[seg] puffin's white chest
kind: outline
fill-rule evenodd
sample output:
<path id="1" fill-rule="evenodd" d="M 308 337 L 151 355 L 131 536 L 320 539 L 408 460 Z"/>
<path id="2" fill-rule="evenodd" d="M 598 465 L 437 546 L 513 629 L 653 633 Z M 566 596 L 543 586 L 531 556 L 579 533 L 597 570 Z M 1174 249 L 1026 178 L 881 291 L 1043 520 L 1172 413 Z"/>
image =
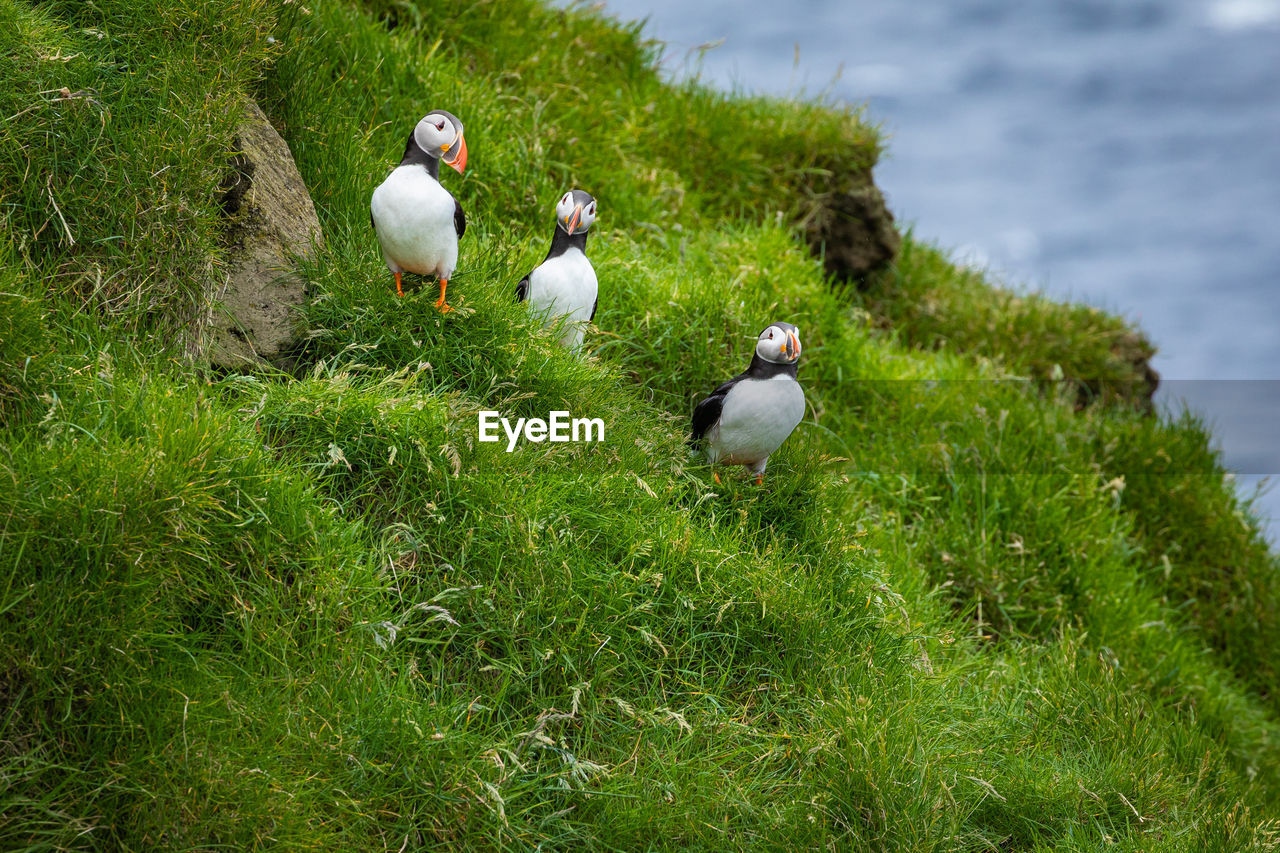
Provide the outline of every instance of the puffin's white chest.
<path id="1" fill-rule="evenodd" d="M 799 383 L 791 377 L 784 375 L 765 380 L 746 379 L 739 382 L 726 394 L 718 423 L 710 429 L 709 444 L 715 460 L 733 464 L 750 464 L 759 462 L 777 450 L 803 418 L 805 407 L 804 395 Z"/>
<path id="2" fill-rule="evenodd" d="M 421 274 L 434 274 L 444 278 L 451 276 L 457 263 L 458 243 L 454 223 L 455 200 L 421 165 L 399 166 L 374 192 L 371 201 L 371 210 L 377 235 L 388 266 L 394 272 L 411 272 Z"/>
<path id="3" fill-rule="evenodd" d="M 582 325 L 589 321 L 598 296 L 598 282 L 594 268 L 581 250 L 574 247 L 555 257 L 545 261 L 530 274 L 528 301 L 535 312 L 545 315 L 549 324 L 564 318 L 565 329 L 561 342 L 573 347 L 580 345 L 583 335 Z"/>

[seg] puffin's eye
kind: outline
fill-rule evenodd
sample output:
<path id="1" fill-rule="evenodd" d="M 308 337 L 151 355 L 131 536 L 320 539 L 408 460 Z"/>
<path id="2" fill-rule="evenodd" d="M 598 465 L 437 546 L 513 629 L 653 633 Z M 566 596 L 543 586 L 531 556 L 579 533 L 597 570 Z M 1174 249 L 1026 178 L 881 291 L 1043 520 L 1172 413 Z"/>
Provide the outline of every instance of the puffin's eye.
<path id="1" fill-rule="evenodd" d="M 769 339 L 771 340 L 774 338 L 774 334 L 771 330 L 769 333 Z"/>
<path id="2" fill-rule="evenodd" d="M 595 211 L 595 204 L 593 203 L 588 209 L 587 211 L 589 215 L 594 215 Z"/>
<path id="3" fill-rule="evenodd" d="M 437 129 L 438 130 L 443 131 L 446 123 L 442 120 L 435 124 Z"/>

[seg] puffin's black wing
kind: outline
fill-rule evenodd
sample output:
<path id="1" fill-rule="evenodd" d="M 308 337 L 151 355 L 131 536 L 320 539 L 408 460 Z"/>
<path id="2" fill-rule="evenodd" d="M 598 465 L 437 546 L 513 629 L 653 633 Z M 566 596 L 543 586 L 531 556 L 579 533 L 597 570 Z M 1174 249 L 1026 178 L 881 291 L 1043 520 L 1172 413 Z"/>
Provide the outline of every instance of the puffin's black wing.
<path id="1" fill-rule="evenodd" d="M 704 437 L 706 433 L 718 420 L 721 414 L 725 398 L 731 389 L 742 379 L 744 375 L 739 375 L 717 387 L 710 395 L 699 403 L 695 409 L 692 418 L 692 428 L 690 440 L 690 445 L 695 445 Z"/>
<path id="2" fill-rule="evenodd" d="M 593 305 L 592 311 L 589 318 L 589 322 L 593 322 L 598 308 L 598 295 Z"/>
<path id="3" fill-rule="evenodd" d="M 466 228 L 466 218 L 460 203 L 455 199 L 454 223 L 456 234 L 460 238 L 464 235 Z"/>
<path id="4" fill-rule="evenodd" d="M 517 300 L 521 302 L 528 300 L 531 272 L 521 279 L 518 284 L 516 290 Z"/>

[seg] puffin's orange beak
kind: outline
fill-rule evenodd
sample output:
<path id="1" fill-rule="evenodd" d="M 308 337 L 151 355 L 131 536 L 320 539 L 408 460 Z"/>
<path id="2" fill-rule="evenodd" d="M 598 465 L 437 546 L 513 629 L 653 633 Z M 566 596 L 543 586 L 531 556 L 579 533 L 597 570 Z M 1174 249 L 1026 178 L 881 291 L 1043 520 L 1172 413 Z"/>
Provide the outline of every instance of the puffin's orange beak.
<path id="1" fill-rule="evenodd" d="M 444 163 L 454 169 L 461 175 L 464 171 L 467 160 L 467 146 L 463 134 L 459 133 L 454 144 L 443 149 L 446 154 L 452 149 L 453 155 L 451 159 L 444 159 Z"/>
<path id="2" fill-rule="evenodd" d="M 577 226 L 580 222 L 583 210 L 582 205 L 576 205 L 571 216 L 566 218 L 565 224 L 568 235 L 573 235 Z"/>
<path id="3" fill-rule="evenodd" d="M 788 338 L 793 359 L 798 359 L 801 352 L 801 345 L 797 336 L 793 333 L 788 332 Z"/>

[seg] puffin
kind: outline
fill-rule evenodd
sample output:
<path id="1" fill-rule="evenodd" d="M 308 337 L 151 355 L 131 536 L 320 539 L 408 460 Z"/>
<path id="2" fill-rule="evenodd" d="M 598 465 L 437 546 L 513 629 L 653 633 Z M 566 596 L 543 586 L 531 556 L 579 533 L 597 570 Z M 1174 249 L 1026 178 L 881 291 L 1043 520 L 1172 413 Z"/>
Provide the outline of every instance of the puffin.
<path id="1" fill-rule="evenodd" d="M 747 370 L 719 386 L 696 406 L 692 418 L 691 447 L 703 446 L 717 483 L 721 481 L 714 468 L 719 463 L 743 465 L 755 474 L 755 483 L 761 486 L 768 459 L 790 435 L 804 416 L 805 397 L 797 378 L 797 362 L 801 352 L 799 329 L 791 323 L 773 322 L 759 334 L 752 359 Z"/>
<path id="2" fill-rule="evenodd" d="M 406 272 L 438 276 L 441 294 L 435 305 L 443 314 L 453 309 L 445 302 L 446 287 L 457 265 L 458 241 L 466 231 L 466 220 L 461 205 L 439 182 L 439 168 L 442 161 L 462 175 L 467 161 L 467 149 L 461 121 L 447 110 L 434 110 L 420 120 L 409 135 L 400 163 L 374 191 L 371 200 L 371 221 L 388 267 L 394 276 L 397 294 L 403 297 L 402 274 Z"/>
<path id="3" fill-rule="evenodd" d="M 563 322 L 560 343 L 576 352 L 581 349 L 586 324 L 594 319 L 598 305 L 598 281 L 593 267 L 585 254 L 587 234 L 596 217 L 598 203 L 588 192 L 571 188 L 556 204 L 554 229 L 549 251 L 544 261 L 517 283 L 516 294 L 518 301 L 527 301 L 534 312 L 545 317 L 547 326 Z"/>

